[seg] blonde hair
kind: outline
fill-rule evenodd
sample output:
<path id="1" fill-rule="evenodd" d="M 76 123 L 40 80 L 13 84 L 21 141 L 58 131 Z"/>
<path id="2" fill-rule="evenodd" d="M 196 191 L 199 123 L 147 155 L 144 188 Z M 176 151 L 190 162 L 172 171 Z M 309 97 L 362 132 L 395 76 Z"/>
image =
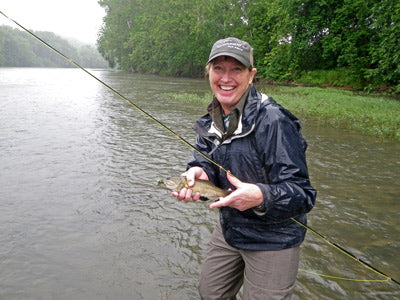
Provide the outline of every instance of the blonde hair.
<path id="1" fill-rule="evenodd" d="M 213 64 L 213 63 L 215 59 L 211 61 L 205 66 L 205 76 L 207 77 L 209 74 L 210 69 Z M 254 69 L 252 68 L 254 68 L 252 64 L 247 68 L 250 72 Z M 244 66 L 241 62 L 238 61 L 240 64 Z M 231 57 L 229 56 L 224 56 L 227 57 Z"/>

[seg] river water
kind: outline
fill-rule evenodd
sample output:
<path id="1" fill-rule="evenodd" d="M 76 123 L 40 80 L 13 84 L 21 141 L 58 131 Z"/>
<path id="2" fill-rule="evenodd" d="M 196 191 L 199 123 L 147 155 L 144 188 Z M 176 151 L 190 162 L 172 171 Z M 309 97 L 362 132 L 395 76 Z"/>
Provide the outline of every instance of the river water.
<path id="1" fill-rule="evenodd" d="M 169 133 L 113 94 L 92 78 L 78 69 L 0 69 L 0 299 L 198 299 L 196 286 L 208 239 L 218 216 L 217 211 L 210 211 L 205 203 L 179 203 L 165 190 L 157 186 L 157 180 L 182 172 L 192 151 Z M 312 183 L 319 192 L 316 206 L 309 215 L 309 226 L 399 281 L 400 276 L 400 185 L 400 143 L 321 126 L 312 120 L 301 118 L 303 133 L 309 144 L 307 156 Z M 392 282 L 358 282 L 327 278 L 313 273 L 357 279 L 386 279 L 355 262 L 309 231 L 302 252 L 299 275 L 294 299 L 400 299 L 400 287 Z M 139 75 L 93 69 L 93 73 L 188 140 L 194 143 L 193 122 L 206 111 L 204 106 L 180 103 L 168 97 L 168 93 L 204 93 L 208 91 L 207 81 L 201 80 Z"/>

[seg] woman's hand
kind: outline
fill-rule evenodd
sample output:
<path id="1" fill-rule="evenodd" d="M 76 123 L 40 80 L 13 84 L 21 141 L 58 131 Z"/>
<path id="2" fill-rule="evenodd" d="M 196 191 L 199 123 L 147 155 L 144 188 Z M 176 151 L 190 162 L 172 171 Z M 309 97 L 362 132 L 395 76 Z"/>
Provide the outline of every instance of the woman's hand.
<path id="1" fill-rule="evenodd" d="M 190 187 L 194 186 L 195 182 L 195 179 L 198 179 L 209 180 L 207 173 L 200 167 L 193 167 L 189 169 L 188 169 L 185 173 L 188 184 L 189 188 Z M 188 202 L 192 199 L 193 201 L 197 201 L 201 197 L 200 193 L 195 193 L 193 196 L 192 191 L 193 190 L 186 188 L 184 188 L 179 191 L 172 191 L 171 194 L 172 196 L 176 197 L 178 201 L 182 201 Z"/>
<path id="2" fill-rule="evenodd" d="M 246 210 L 250 208 L 256 207 L 262 204 L 264 200 L 263 195 L 260 189 L 257 185 L 243 182 L 238 179 L 232 175 L 228 171 L 227 176 L 230 183 L 236 187 L 236 189 L 226 197 L 221 197 L 218 201 L 211 204 L 210 209 L 214 208 L 228 206 L 242 211 Z"/>

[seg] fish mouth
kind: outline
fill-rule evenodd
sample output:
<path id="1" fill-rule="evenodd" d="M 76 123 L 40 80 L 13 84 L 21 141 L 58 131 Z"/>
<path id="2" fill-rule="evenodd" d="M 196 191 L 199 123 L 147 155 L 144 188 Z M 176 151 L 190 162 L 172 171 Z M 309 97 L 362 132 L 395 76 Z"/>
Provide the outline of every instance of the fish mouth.
<path id="1" fill-rule="evenodd" d="M 175 181 L 169 177 L 165 179 L 166 180 L 161 179 L 157 181 L 157 185 L 165 186 L 168 189 L 173 190 L 176 186 L 177 185 Z"/>
<path id="2" fill-rule="evenodd" d="M 177 183 L 172 179 L 171 178 L 167 178 L 164 182 L 163 180 L 164 185 L 169 189 L 173 190 L 177 187 Z"/>

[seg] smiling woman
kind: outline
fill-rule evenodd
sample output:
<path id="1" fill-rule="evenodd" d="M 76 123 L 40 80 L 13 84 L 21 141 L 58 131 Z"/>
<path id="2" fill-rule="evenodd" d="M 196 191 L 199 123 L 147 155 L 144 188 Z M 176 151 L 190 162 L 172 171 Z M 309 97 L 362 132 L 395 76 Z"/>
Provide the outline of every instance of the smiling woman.
<path id="1" fill-rule="evenodd" d="M 210 62 L 208 69 L 210 85 L 215 96 L 219 101 L 223 109 L 225 114 L 229 114 L 231 111 L 240 100 L 242 95 L 244 94 L 248 87 L 252 82 L 257 70 L 251 67 L 251 70 L 235 59 L 227 56 L 221 56 Z"/>
<path id="2" fill-rule="evenodd" d="M 200 279 L 199 290 L 202 299 L 234 299 L 243 284 L 244 299 L 290 299 L 294 289 L 299 260 L 299 247 L 305 236 L 305 229 L 289 219 L 296 217 L 302 223 L 306 221 L 306 215 L 314 205 L 316 193 L 309 181 L 305 157 L 306 144 L 300 132 L 299 120 L 288 111 L 279 105 L 271 98 L 258 92 L 252 83 L 256 70 L 253 66 L 252 48 L 247 42 L 231 37 L 214 42 L 208 61 L 209 83 L 214 96 L 208 108 L 208 114 L 199 119 L 194 127 L 197 133 L 196 147 L 230 172 L 223 172 L 195 152 L 187 167 L 186 177 L 189 185 L 171 194 L 178 199 L 186 202 L 199 200 L 202 195 L 191 190 L 197 180 L 208 180 L 224 190 L 232 189 L 233 191 L 210 205 L 211 209 L 220 208 L 220 220 L 215 227 L 204 262 Z"/>
<path id="3" fill-rule="evenodd" d="M 212 47 L 206 69 L 209 75 L 209 79 L 210 85 L 215 97 L 219 102 L 225 114 L 229 114 L 239 101 L 252 82 L 257 71 L 253 66 L 253 51 L 251 47 L 247 42 L 234 38 L 218 40 Z"/>

